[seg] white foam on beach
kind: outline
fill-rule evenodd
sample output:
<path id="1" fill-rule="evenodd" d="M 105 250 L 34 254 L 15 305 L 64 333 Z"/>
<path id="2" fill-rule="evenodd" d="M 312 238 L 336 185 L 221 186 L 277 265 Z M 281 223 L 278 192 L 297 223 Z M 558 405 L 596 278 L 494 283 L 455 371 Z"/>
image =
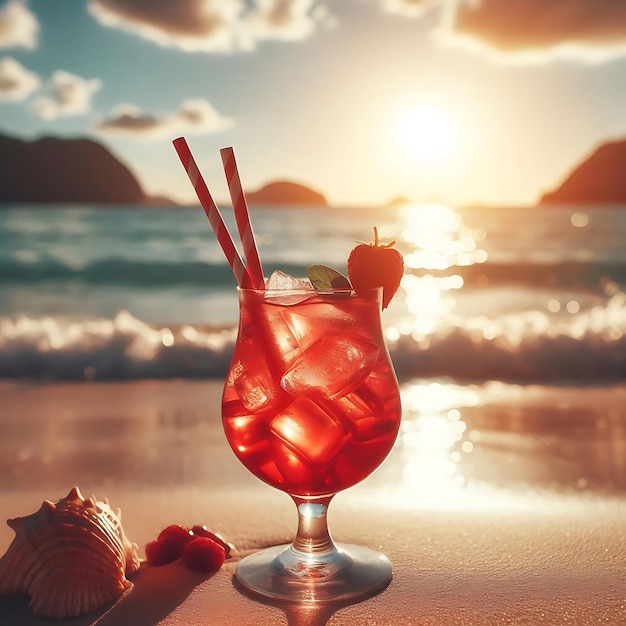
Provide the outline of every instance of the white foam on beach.
<path id="1" fill-rule="evenodd" d="M 220 328 L 208 329 L 191 325 L 167 326 L 150 325 L 122 310 L 112 319 L 75 320 L 51 317 L 35 319 L 26 316 L 0 317 L 0 376 L 12 378 L 23 377 L 49 377 L 61 379 L 122 379 L 175 377 L 222 376 L 229 362 L 236 334 L 235 328 Z"/>
<path id="2" fill-rule="evenodd" d="M 538 310 L 498 316 L 449 317 L 446 324 L 425 328 L 422 316 L 405 318 L 394 313 L 383 317 L 387 341 L 396 372 L 401 379 L 448 376 L 463 380 L 501 379 L 524 382 L 579 382 L 583 385 L 622 379 L 626 352 L 626 295 L 618 291 L 605 303 L 586 308 L 575 313 L 555 317 Z M 99 379 L 193 377 L 224 377 L 232 352 L 237 332 L 234 323 L 224 326 L 149 323 L 123 309 L 111 318 L 76 318 L 50 315 L 39 317 L 24 315 L 0 315 L 0 377 L 46 377 L 75 380 L 94 376 Z"/>

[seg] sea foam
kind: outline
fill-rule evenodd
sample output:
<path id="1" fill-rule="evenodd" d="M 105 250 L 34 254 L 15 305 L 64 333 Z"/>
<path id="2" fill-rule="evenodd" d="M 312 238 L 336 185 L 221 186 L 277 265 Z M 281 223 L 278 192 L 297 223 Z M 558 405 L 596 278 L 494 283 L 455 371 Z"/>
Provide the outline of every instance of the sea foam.
<path id="1" fill-rule="evenodd" d="M 571 382 L 580 384 L 608 382 L 623 378 L 626 373 L 626 295 L 619 291 L 605 303 L 582 310 L 573 315 L 557 316 L 541 311 L 518 312 L 493 318 L 478 316 L 467 318 L 451 317 L 428 333 L 419 333 L 406 328 L 400 333 L 396 327 L 387 327 L 388 345 L 398 377 L 402 380 L 421 377 L 448 377 L 461 380 L 495 380 Z M 227 371 L 236 338 L 236 326 L 216 327 L 188 324 L 170 325 L 148 324 L 126 311 L 121 311 L 112 319 L 89 319 L 77 320 L 51 316 L 36 318 L 22 315 L 0 317 L 0 378 L 37 378 L 71 380 L 96 380 L 162 378 L 223 378 Z"/>

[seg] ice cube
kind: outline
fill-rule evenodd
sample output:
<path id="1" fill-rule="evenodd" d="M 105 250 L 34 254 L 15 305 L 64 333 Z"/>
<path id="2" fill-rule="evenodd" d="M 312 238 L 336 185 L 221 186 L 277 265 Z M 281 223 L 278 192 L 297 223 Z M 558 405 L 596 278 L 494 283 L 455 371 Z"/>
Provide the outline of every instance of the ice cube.
<path id="1" fill-rule="evenodd" d="M 342 398 L 336 400 L 335 405 L 340 408 L 342 414 L 351 420 L 355 419 L 359 419 L 365 416 L 371 416 L 374 414 L 370 405 L 364 401 L 359 392 L 363 384 L 356 389 Z"/>
<path id="2" fill-rule="evenodd" d="M 243 369 L 240 375 L 235 378 L 233 385 L 242 403 L 248 411 L 255 413 L 265 408 L 270 405 L 274 397 L 271 379 L 268 372 L 261 371 L 252 374 Z"/>
<path id="3" fill-rule="evenodd" d="M 315 303 L 310 303 L 293 311 L 289 310 L 289 315 L 300 327 L 310 329 L 317 332 L 317 334 L 326 334 L 326 332 L 348 331 L 358 325 L 358 321 L 347 311 L 337 306 L 333 306 L 332 300 L 327 300 Z"/>
<path id="4" fill-rule="evenodd" d="M 383 415 L 377 416 L 366 416 L 353 421 L 353 425 L 354 441 L 366 442 L 371 441 L 390 433 L 396 429 L 396 422 Z"/>
<path id="5" fill-rule="evenodd" d="M 268 439 L 267 423 L 265 419 L 254 416 L 249 415 L 245 416 L 236 416 L 226 418 L 225 423 L 231 446 L 236 449 L 237 453 L 243 458 L 271 457 L 271 450 Z"/>
<path id="6" fill-rule="evenodd" d="M 380 369 L 377 369 L 369 378 L 356 388 L 352 394 L 356 403 L 358 398 L 359 403 L 369 408 L 369 412 L 374 415 L 378 415 L 384 412 L 385 408 L 384 403 L 383 394 L 389 394 L 390 389 L 388 384 L 388 380 L 384 377 L 380 377 Z M 387 375 L 392 376 L 392 372 Z"/>
<path id="7" fill-rule="evenodd" d="M 363 400 L 359 392 L 363 385 L 356 390 L 334 401 L 334 405 L 337 409 L 336 416 L 341 419 L 346 428 L 352 431 L 354 440 L 358 442 L 370 441 L 391 432 L 396 426 L 396 421 L 392 419 L 382 411 L 373 411 L 371 406 Z"/>
<path id="8" fill-rule="evenodd" d="M 294 330 L 285 314 L 286 308 L 281 306 L 264 305 L 256 309 L 255 314 L 249 321 L 248 325 L 242 333 L 249 336 L 251 345 L 246 347 L 246 367 L 258 372 L 261 368 L 267 370 L 269 376 L 274 376 L 278 381 L 282 374 L 302 352 L 299 341 L 300 337 L 294 333 Z"/>
<path id="9" fill-rule="evenodd" d="M 324 396 L 332 398 L 345 395 L 356 388 L 369 374 L 379 355 L 379 346 L 357 335 L 347 335 L 327 334 L 308 348 L 282 376 L 281 385 L 284 390 L 293 394 L 302 394 L 312 389 L 320 391 Z"/>
<path id="10" fill-rule="evenodd" d="M 266 294 L 266 298 L 271 300 L 271 302 L 282 305 L 295 305 L 309 298 L 314 292 L 312 285 L 308 279 L 299 279 L 289 275 L 279 270 L 275 270 L 266 282 L 266 290 L 271 290 Z M 306 290 L 312 293 L 305 294 L 301 293 L 301 290 Z M 300 293 L 292 293 L 297 290 Z"/>
<path id="11" fill-rule="evenodd" d="M 288 483 L 293 486 L 306 485 L 309 489 L 315 481 L 317 474 L 314 467 L 305 459 L 305 461 L 285 443 L 278 437 L 272 437 L 273 456 L 277 468 Z"/>
<path id="12" fill-rule="evenodd" d="M 283 410 L 270 424 L 270 431 L 283 442 L 287 444 L 300 458 L 310 463 L 323 464 L 329 463 L 340 450 L 347 431 L 333 416 L 311 399 L 306 397 L 299 397 Z"/>
<path id="13" fill-rule="evenodd" d="M 225 415 L 231 416 L 255 413 L 270 407 L 276 399 L 275 386 L 266 362 L 262 357 L 253 361 L 248 358 L 246 365 L 239 359 L 234 361 L 230 370 L 224 390 L 223 403 L 227 408 Z"/>
<path id="14" fill-rule="evenodd" d="M 281 307 L 282 318 L 290 329 L 292 334 L 296 339 L 301 349 L 306 349 L 320 339 L 328 334 L 342 334 L 352 332 L 358 325 L 352 315 L 335 306 L 330 302 L 313 299 L 301 306 L 295 307 Z"/>
<path id="15" fill-rule="evenodd" d="M 305 289 L 312 290 L 313 288 L 309 280 L 307 279 L 299 279 L 294 277 L 279 270 L 275 270 L 272 274 L 266 281 L 266 289 L 277 290 L 290 290 Z"/>

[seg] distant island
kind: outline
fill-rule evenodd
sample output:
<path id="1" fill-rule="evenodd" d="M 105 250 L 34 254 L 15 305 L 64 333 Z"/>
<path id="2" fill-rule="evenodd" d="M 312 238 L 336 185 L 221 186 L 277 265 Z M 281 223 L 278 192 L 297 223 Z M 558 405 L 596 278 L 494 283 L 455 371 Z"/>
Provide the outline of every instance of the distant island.
<path id="1" fill-rule="evenodd" d="M 268 184 L 256 191 L 246 192 L 246 199 L 249 204 L 264 205 L 298 205 L 321 206 L 327 206 L 327 201 L 323 195 L 303 185 L 297 183 L 286 181 L 276 181 Z"/>
<path id="2" fill-rule="evenodd" d="M 575 168 L 557 189 L 542 196 L 540 200 L 540 205 L 591 205 L 595 204 L 606 205 L 626 205 L 626 140 L 622 140 L 603 144 L 597 148 L 591 155 Z"/>
<path id="3" fill-rule="evenodd" d="M 130 169 L 101 144 L 93 140 L 85 138 L 68 139 L 55 137 L 45 137 L 29 142 L 5 135 L 0 133 L 0 203 L 48 204 L 67 203 L 154 206 L 169 206 L 177 204 L 170 199 L 162 196 L 155 197 L 147 195 Z M 289 205 L 306 205 L 327 206 L 323 195 L 301 184 L 285 181 L 277 181 L 267 184 L 258 190 L 245 193 L 249 204 L 284 206 Z"/>

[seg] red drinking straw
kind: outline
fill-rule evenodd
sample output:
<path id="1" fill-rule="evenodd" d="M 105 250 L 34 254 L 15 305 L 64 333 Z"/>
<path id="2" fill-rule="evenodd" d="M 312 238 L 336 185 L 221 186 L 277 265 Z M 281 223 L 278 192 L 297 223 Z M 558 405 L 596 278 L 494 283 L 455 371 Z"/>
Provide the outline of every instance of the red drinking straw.
<path id="1" fill-rule="evenodd" d="M 237 250 L 220 212 L 212 197 L 192 155 L 186 140 L 183 136 L 172 141 L 174 146 L 192 184 L 204 211 L 208 218 L 220 245 L 232 269 L 239 286 L 253 288 L 254 284 Z"/>
<path id="2" fill-rule="evenodd" d="M 242 244 L 246 266 L 251 278 L 257 289 L 264 289 L 264 275 L 252 228 L 247 204 L 241 183 L 234 152 L 233 147 L 227 147 L 220 150 L 222 160 L 235 215 L 239 233 Z"/>

